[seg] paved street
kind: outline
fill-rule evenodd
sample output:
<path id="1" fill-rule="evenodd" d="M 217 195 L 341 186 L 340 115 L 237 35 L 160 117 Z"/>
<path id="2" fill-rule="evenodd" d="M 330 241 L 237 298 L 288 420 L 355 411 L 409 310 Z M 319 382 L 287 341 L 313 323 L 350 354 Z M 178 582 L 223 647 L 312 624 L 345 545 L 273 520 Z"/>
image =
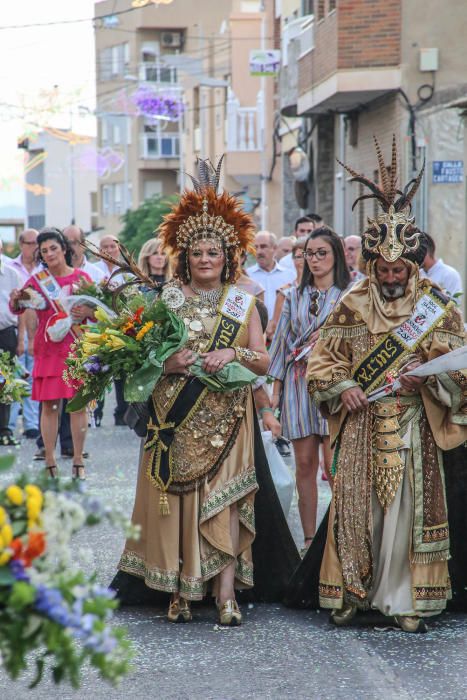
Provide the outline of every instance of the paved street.
<path id="1" fill-rule="evenodd" d="M 215 609 L 210 606 L 196 608 L 193 624 L 175 626 L 166 622 L 163 610 L 133 608 L 119 611 L 118 622 L 127 626 L 136 650 L 134 671 L 116 690 L 97 680 L 94 673 L 87 674 L 80 690 L 76 692 L 45 682 L 35 691 L 28 691 L 26 680 L 13 684 L 0 675 L 0 700 L 47 699 L 121 699 L 160 698 L 164 700 L 237 700 L 248 698 L 259 700 L 290 698 L 320 700 L 422 700 L 465 700 L 467 696 L 467 616 L 447 615 L 431 624 L 428 635 L 410 636 L 398 631 L 378 631 L 364 625 L 341 631 L 329 626 L 326 613 L 289 610 L 279 605 L 256 605 L 244 610 L 244 625 L 236 630 L 217 627 Z M 102 428 L 91 430 L 87 445 L 91 453 L 87 482 L 90 492 L 131 512 L 139 446 L 137 438 L 126 428 L 113 428 L 111 404 L 108 400 Z M 123 543 L 122 537 L 106 525 L 86 531 L 86 543 L 93 548 L 95 566 L 103 583 L 111 581 Z M 31 461 L 35 445 L 26 440 L 18 453 L 17 469 L 39 468 L 42 463 Z M 328 495 L 327 484 L 320 482 L 320 510 L 325 508 Z M 300 531 L 295 503 L 291 517 L 291 526 L 296 537 Z M 65 479 L 71 471 L 71 460 L 61 460 L 60 465 Z"/>

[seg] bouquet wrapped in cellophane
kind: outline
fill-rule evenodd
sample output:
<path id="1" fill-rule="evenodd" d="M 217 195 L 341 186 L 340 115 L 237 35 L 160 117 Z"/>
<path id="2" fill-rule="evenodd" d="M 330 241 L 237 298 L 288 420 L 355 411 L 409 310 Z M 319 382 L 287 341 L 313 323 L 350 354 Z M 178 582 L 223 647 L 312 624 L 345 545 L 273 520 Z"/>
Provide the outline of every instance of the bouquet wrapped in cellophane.
<path id="1" fill-rule="evenodd" d="M 162 300 L 155 300 L 149 295 L 135 294 L 127 301 L 125 310 L 112 318 L 101 309 L 95 310 L 96 324 L 84 326 L 84 333 L 72 347 L 72 353 L 66 361 L 67 367 L 63 378 L 71 385 L 78 387 L 78 392 L 68 403 L 68 410 L 75 411 L 84 407 L 88 402 L 101 396 L 114 378 L 124 379 L 124 398 L 130 402 L 146 401 L 160 377 L 165 360 L 184 345 L 187 339 L 187 332 L 183 320 L 170 311 Z"/>

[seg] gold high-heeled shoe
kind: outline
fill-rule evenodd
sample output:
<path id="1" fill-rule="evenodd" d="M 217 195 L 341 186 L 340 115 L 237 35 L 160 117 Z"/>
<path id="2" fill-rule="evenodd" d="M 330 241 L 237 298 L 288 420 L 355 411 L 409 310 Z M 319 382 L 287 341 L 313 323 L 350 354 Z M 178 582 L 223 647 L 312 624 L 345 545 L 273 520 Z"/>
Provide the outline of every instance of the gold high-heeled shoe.
<path id="1" fill-rule="evenodd" d="M 397 624 L 404 632 L 413 633 L 427 633 L 427 627 L 424 620 L 417 616 L 399 615 L 395 615 L 394 618 Z"/>
<path id="2" fill-rule="evenodd" d="M 237 626 L 241 625 L 242 621 L 242 615 L 239 609 L 237 602 L 234 600 L 228 600 L 223 604 L 218 606 L 219 618 L 219 623 L 224 626 Z"/>
<path id="3" fill-rule="evenodd" d="M 167 619 L 171 622 L 176 623 L 188 622 L 192 620 L 192 615 L 189 602 L 185 599 L 181 598 L 174 599 L 176 600 L 171 600 L 168 611 L 167 615 Z"/>
<path id="4" fill-rule="evenodd" d="M 356 605 L 345 603 L 341 609 L 332 609 L 330 616 L 330 622 L 339 627 L 349 625 L 355 616 L 357 611 Z"/>

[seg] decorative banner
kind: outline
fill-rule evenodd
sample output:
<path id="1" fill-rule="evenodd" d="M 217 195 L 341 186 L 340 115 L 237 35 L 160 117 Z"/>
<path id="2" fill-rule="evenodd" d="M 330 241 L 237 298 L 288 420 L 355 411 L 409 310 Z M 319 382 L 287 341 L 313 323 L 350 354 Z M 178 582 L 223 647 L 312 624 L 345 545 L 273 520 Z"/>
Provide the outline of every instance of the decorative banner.
<path id="1" fill-rule="evenodd" d="M 182 101 L 170 95 L 163 95 L 147 87 L 142 87 L 134 92 L 131 98 L 137 109 L 139 115 L 144 117 L 157 119 L 160 118 L 170 121 L 177 121 L 183 112 L 184 107 Z"/>
<path id="2" fill-rule="evenodd" d="M 250 50 L 249 63 L 250 75 L 255 76 L 277 76 L 279 72 L 281 51 L 277 50 Z"/>
<path id="3" fill-rule="evenodd" d="M 79 153 L 74 160 L 76 167 L 81 170 L 88 170 L 93 172 L 97 172 L 99 178 L 107 178 L 110 174 L 118 172 L 124 166 L 124 158 L 123 153 L 112 148 L 108 147 L 97 149 L 90 146 Z"/>
<path id="4" fill-rule="evenodd" d="M 91 137 L 77 134 L 73 132 L 55 128 L 47 126 L 43 126 L 43 130 L 52 136 L 68 142 L 71 145 L 76 145 L 89 143 L 92 140 Z"/>

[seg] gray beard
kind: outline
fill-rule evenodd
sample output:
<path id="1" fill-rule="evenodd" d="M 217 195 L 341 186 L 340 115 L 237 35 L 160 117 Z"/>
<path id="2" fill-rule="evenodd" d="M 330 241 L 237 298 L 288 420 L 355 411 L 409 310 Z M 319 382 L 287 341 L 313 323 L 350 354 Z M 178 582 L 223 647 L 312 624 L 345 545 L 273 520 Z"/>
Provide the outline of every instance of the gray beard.
<path id="1" fill-rule="evenodd" d="M 398 284 L 394 284 L 390 285 L 383 283 L 381 286 L 381 291 L 383 296 L 386 301 L 393 301 L 404 296 L 406 288 L 406 285 Z"/>

